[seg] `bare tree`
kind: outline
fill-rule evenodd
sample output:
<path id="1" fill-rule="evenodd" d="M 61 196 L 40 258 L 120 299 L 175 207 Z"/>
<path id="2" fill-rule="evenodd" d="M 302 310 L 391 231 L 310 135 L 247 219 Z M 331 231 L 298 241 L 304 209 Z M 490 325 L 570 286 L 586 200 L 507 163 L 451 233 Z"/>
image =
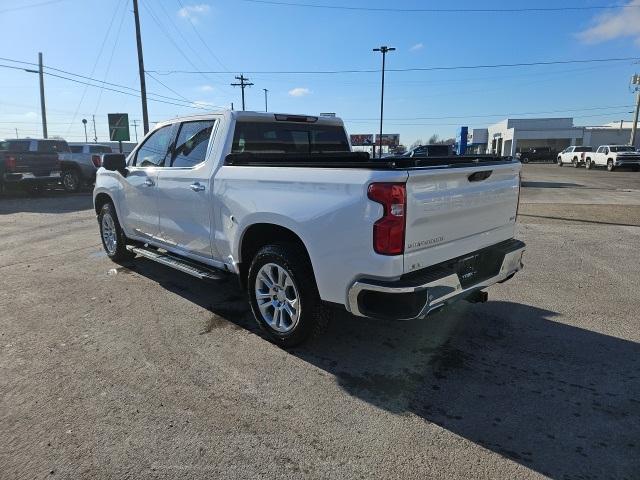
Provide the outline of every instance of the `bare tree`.
<path id="1" fill-rule="evenodd" d="M 410 149 L 413 149 L 422 145 L 423 145 L 423 143 L 422 139 L 418 139 L 418 140 L 411 144 Z"/>
<path id="2" fill-rule="evenodd" d="M 439 138 L 438 134 L 434 134 L 429 138 L 428 143 L 429 144 L 435 144 L 439 143 Z"/>

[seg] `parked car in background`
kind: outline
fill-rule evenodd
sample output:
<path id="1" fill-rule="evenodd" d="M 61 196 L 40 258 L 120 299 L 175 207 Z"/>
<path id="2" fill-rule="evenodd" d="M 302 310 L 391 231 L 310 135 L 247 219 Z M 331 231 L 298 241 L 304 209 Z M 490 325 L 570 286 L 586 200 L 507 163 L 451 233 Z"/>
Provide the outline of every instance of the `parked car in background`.
<path id="1" fill-rule="evenodd" d="M 112 149 L 110 146 L 93 143 L 71 143 L 69 146 L 71 154 L 61 162 L 62 173 L 61 181 L 65 190 L 69 192 L 76 192 L 84 185 L 91 185 L 94 183 L 97 169 L 101 166 L 101 155 L 107 153 L 112 153 Z"/>
<path id="2" fill-rule="evenodd" d="M 57 184 L 61 177 L 61 170 L 59 154 L 64 154 L 70 151 L 66 141 L 49 139 L 12 139 L 0 141 L 0 192 L 11 187 L 17 187 L 22 188 L 31 193 L 41 192 L 46 186 Z"/>
<path id="3" fill-rule="evenodd" d="M 117 262 L 132 258 L 136 254 L 202 279 L 220 279 L 234 273 L 248 292 L 249 302 L 258 325 L 279 345 L 292 346 L 321 331 L 328 318 L 329 304 L 361 317 L 408 320 L 422 318 L 456 300 L 486 301 L 484 288 L 510 279 L 520 269 L 525 244 L 514 238 L 518 205 L 521 163 L 508 158 L 447 156 L 423 158 L 370 159 L 366 152 L 351 152 L 343 122 L 338 118 L 236 111 L 174 119 L 157 125 L 126 159 L 122 154 L 105 154 L 96 178 L 94 205 L 103 246 L 109 258 Z"/>
<path id="4" fill-rule="evenodd" d="M 444 156 L 452 155 L 453 150 L 451 145 L 443 144 L 430 144 L 426 145 L 421 145 L 410 150 L 401 155 L 404 157 L 419 158 L 423 157 Z"/>
<path id="5" fill-rule="evenodd" d="M 534 161 L 546 161 L 551 162 L 555 160 L 556 156 L 556 151 L 548 147 L 536 147 L 532 148 L 524 149 L 516 153 L 516 157 L 523 163 L 528 163 Z"/>
<path id="6" fill-rule="evenodd" d="M 561 168 L 564 164 L 568 163 L 572 164 L 575 168 L 586 164 L 586 153 L 593 152 L 593 148 L 590 146 L 569 146 L 557 155 L 557 163 Z"/>
<path id="7" fill-rule="evenodd" d="M 632 145 L 602 145 L 593 153 L 586 158 L 586 168 L 589 169 L 600 166 L 605 166 L 609 172 L 621 167 L 629 167 L 636 171 L 640 170 L 640 154 Z"/>

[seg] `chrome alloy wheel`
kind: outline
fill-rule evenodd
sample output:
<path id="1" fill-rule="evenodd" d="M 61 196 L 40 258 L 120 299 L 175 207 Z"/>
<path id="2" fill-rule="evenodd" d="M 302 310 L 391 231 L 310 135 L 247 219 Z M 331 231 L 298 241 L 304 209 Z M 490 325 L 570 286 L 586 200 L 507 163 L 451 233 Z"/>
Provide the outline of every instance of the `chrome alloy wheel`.
<path id="1" fill-rule="evenodd" d="M 256 277 L 255 286 L 255 295 L 257 304 L 263 319 L 272 329 L 280 333 L 287 333 L 295 328 L 300 318 L 301 308 L 299 292 L 289 273 L 282 267 L 274 263 L 268 263 L 261 267 Z"/>
<path id="2" fill-rule="evenodd" d="M 102 230 L 102 237 L 105 248 L 108 254 L 112 255 L 116 252 L 117 246 L 117 235 L 115 223 L 112 217 L 109 213 L 105 213 L 102 218 L 101 224 Z"/>

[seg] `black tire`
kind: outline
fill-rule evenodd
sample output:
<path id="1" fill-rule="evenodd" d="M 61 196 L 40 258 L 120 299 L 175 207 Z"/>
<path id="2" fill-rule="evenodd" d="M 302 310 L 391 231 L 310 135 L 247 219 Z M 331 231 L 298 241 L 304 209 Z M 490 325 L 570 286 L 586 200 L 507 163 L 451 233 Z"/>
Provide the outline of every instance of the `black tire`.
<path id="1" fill-rule="evenodd" d="M 585 167 L 587 170 L 591 170 L 593 167 L 594 166 L 591 159 L 589 158 L 586 159 Z"/>
<path id="2" fill-rule="evenodd" d="M 329 319 L 328 311 L 321 301 L 315 281 L 313 270 L 306 255 L 298 245 L 291 243 L 282 243 L 262 247 L 253 258 L 249 269 L 247 285 L 251 308 L 255 319 L 260 328 L 269 336 L 272 341 L 282 347 L 292 347 L 300 344 L 317 336 L 325 330 Z M 299 300 L 299 318 L 289 331 L 281 332 L 272 327 L 263 316 L 258 305 L 256 280 L 262 268 L 270 264 L 274 264 L 284 270 L 292 281 Z M 270 303 L 268 299 L 262 304 Z M 274 308 L 272 305 L 265 308 Z M 289 320 L 293 324 L 290 315 Z"/>
<path id="3" fill-rule="evenodd" d="M 523 157 L 525 158 L 522 158 L 521 163 L 525 164 L 528 163 L 529 163 L 529 159 L 527 157 Z"/>
<path id="4" fill-rule="evenodd" d="M 572 164 L 574 168 L 578 168 L 579 166 L 579 162 L 577 158 L 574 158 L 572 162 Z"/>
<path id="5" fill-rule="evenodd" d="M 118 220 L 114 205 L 110 202 L 106 202 L 102 207 L 98 215 L 98 220 L 100 231 L 101 240 L 105 251 L 108 257 L 115 262 L 120 262 L 130 260 L 134 258 L 135 254 L 126 249 L 127 240 Z M 111 220 L 113 232 L 115 236 L 115 245 L 108 244 L 106 239 L 105 230 L 109 224 L 108 218 Z"/>
<path id="6" fill-rule="evenodd" d="M 558 156 L 557 163 L 558 167 L 563 167 L 563 163 L 561 158 L 559 157 Z"/>
<path id="7" fill-rule="evenodd" d="M 613 163 L 613 160 L 609 159 L 607 162 L 607 169 L 610 173 L 611 172 L 615 170 L 615 167 Z"/>
<path id="8" fill-rule="evenodd" d="M 74 193 L 80 190 L 81 184 L 81 179 L 79 174 L 77 170 L 73 169 L 67 169 L 62 172 L 61 180 L 63 188 L 67 192 Z"/>

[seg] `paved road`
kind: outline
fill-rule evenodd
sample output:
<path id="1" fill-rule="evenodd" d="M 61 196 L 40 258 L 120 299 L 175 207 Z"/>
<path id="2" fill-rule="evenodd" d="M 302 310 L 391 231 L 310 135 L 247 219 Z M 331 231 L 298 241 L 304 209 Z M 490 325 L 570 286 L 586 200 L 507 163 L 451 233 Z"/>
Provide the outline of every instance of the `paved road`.
<path id="1" fill-rule="evenodd" d="M 325 337 L 305 347 L 284 352 L 261 337 L 253 326 L 244 296 L 233 282 L 209 285 L 141 259 L 128 267 L 114 266 L 101 252 L 89 195 L 0 199 L 0 469 L 2 478 L 366 478 L 552 478 L 557 479 L 640 478 L 640 229 L 637 216 L 623 217 L 618 189 L 637 189 L 639 177 L 527 164 L 518 236 L 527 242 L 526 269 L 509 283 L 490 288 L 490 302 L 479 305 L 462 303 L 425 321 L 408 323 L 372 322 L 338 315 Z M 532 185 L 528 182 L 567 183 L 597 187 L 610 208 L 599 212 L 573 202 L 565 187 Z"/>

